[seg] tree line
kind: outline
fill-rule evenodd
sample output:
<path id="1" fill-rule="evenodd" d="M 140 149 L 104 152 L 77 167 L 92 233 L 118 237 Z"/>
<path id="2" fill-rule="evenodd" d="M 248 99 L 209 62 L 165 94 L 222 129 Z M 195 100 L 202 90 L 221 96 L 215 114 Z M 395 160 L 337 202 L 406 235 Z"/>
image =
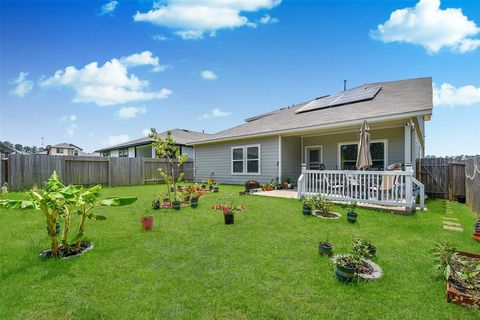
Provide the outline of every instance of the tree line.
<path id="1" fill-rule="evenodd" d="M 21 144 L 16 144 L 12 143 L 9 141 L 3 141 L 3 143 L 19 152 L 30 154 L 37 154 L 37 153 L 46 151 L 51 146 L 47 145 L 44 149 L 43 147 L 31 146 L 24 146 Z"/>

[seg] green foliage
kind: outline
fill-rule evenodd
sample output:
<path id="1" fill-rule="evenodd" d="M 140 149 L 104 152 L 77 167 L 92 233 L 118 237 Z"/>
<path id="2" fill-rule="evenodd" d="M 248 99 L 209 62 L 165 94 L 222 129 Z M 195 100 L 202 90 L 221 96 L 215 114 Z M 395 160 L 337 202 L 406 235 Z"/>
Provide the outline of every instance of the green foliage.
<path id="1" fill-rule="evenodd" d="M 54 171 L 43 189 L 34 188 L 29 191 L 30 200 L 0 200 L 0 206 L 9 209 L 34 209 L 39 210 L 46 216 L 48 233 L 51 239 L 51 249 L 52 255 L 57 256 L 60 244 L 56 232 L 56 225 L 60 217 L 63 218 L 63 231 L 61 241 L 64 248 L 69 250 L 71 246 L 69 239 L 69 233 L 71 228 L 72 218 L 71 212 L 81 216 L 78 230 L 74 238 L 75 244 L 75 248 L 79 250 L 84 234 L 84 230 L 86 219 L 97 220 L 106 220 L 105 216 L 92 214 L 91 210 L 97 206 L 121 206 L 128 205 L 136 201 L 136 198 L 112 198 L 98 201 L 99 191 L 103 188 L 99 185 L 86 189 L 81 186 L 71 185 L 67 186 L 63 185 L 55 171 Z"/>
<path id="2" fill-rule="evenodd" d="M 303 202 L 303 206 L 306 208 L 315 209 L 316 203 L 316 202 L 315 198 L 309 197 L 304 197 L 302 198 Z"/>
<path id="3" fill-rule="evenodd" d="M 151 128 L 151 132 L 148 136 L 154 140 L 152 144 L 155 150 L 156 157 L 167 159 L 167 170 L 160 168 L 158 170 L 167 187 L 168 198 L 172 200 L 171 188 L 173 188 L 173 198 L 177 199 L 177 185 L 181 183 L 184 178 L 184 174 L 181 169 L 188 158 L 188 154 L 182 155 L 180 148 L 176 145 L 174 140 L 171 135 L 171 131 L 167 132 L 166 137 L 162 138 L 158 133 L 155 128 Z"/>
<path id="4" fill-rule="evenodd" d="M 333 202 L 332 202 L 325 198 L 319 197 L 314 199 L 315 208 L 321 212 L 321 213 L 326 215 L 330 213 L 332 210 L 333 206 Z"/>
<path id="5" fill-rule="evenodd" d="M 371 259 L 375 256 L 374 255 L 371 251 L 375 248 L 374 245 L 366 241 L 359 238 L 355 238 L 352 242 L 353 249 L 356 255 L 362 257 L 366 258 Z"/>
<path id="6" fill-rule="evenodd" d="M 443 276 L 447 281 L 451 273 L 451 268 L 450 264 L 451 264 L 452 257 L 457 250 L 454 245 L 448 242 L 439 242 L 435 247 L 433 253 L 435 264 L 435 271 L 438 276 Z"/>

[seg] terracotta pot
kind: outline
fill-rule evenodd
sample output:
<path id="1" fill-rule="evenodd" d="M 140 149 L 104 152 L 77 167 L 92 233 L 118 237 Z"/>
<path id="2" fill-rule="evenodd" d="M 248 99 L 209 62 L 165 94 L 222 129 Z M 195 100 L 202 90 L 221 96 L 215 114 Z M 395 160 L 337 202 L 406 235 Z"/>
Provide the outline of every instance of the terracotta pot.
<path id="1" fill-rule="evenodd" d="M 153 227 L 153 217 L 143 217 L 141 220 L 142 225 L 145 231 L 150 231 Z"/>

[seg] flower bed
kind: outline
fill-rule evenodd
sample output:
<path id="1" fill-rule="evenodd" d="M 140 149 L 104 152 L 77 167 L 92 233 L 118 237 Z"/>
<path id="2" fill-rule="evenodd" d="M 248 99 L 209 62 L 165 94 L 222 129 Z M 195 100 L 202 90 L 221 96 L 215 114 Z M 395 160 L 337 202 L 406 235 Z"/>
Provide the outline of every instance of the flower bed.
<path id="1" fill-rule="evenodd" d="M 448 278 L 446 292 L 447 302 L 449 302 L 460 305 L 467 305 L 480 307 L 480 255 L 471 253 L 462 252 L 458 252 L 452 256 L 449 264 L 450 270 Z"/>

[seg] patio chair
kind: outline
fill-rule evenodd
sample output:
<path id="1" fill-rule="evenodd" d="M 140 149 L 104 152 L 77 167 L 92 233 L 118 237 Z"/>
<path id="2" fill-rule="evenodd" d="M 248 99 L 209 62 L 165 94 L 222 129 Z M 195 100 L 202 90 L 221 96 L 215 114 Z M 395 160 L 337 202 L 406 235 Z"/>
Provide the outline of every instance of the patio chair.
<path id="1" fill-rule="evenodd" d="M 380 185 L 378 186 L 373 186 L 369 188 L 371 193 L 373 194 L 373 198 L 375 198 L 379 200 L 383 200 L 382 197 L 382 194 L 384 198 L 386 194 L 390 194 L 393 198 L 393 194 L 394 190 L 397 180 L 397 176 L 392 176 L 388 175 L 383 177 Z"/>

